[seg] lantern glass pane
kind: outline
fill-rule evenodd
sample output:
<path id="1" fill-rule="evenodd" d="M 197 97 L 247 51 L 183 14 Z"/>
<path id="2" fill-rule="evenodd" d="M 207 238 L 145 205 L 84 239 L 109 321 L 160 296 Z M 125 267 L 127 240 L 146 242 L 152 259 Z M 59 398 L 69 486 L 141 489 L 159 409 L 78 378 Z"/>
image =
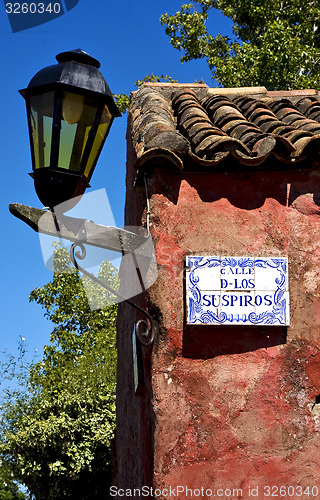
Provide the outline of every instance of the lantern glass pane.
<path id="1" fill-rule="evenodd" d="M 90 98 L 67 92 L 63 92 L 60 140 L 58 166 L 62 168 L 79 171 L 83 155 L 92 125 L 93 125 L 98 105 L 96 101 Z"/>
<path id="2" fill-rule="evenodd" d="M 109 111 L 106 105 L 103 110 L 102 114 L 96 135 L 84 173 L 87 178 L 90 179 L 94 168 L 97 161 L 105 140 L 109 130 L 112 119 L 112 116 Z"/>
<path id="3" fill-rule="evenodd" d="M 30 118 L 29 122 L 31 130 L 32 142 L 31 146 L 33 149 L 35 163 L 34 168 L 36 169 L 50 166 L 50 158 L 51 148 L 54 100 L 54 92 L 48 92 L 41 95 L 35 95 L 30 97 Z"/>

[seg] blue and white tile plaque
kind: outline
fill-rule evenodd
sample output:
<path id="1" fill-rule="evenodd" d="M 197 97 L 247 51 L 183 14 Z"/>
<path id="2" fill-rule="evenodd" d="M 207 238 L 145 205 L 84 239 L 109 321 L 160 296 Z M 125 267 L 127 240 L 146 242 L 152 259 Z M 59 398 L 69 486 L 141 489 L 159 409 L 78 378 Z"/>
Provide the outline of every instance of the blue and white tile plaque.
<path id="1" fill-rule="evenodd" d="M 250 257 L 186 256 L 186 292 L 187 324 L 218 325 L 289 325 L 290 320 L 289 315 L 288 261 L 286 257 Z"/>

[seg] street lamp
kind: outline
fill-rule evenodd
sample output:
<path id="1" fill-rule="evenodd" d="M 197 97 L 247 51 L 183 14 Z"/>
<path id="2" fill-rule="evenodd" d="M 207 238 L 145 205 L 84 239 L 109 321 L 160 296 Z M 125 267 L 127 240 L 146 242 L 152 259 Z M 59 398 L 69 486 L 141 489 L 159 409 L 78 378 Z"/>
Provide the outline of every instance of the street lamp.
<path id="1" fill-rule="evenodd" d="M 79 49 L 60 53 L 56 57 L 58 63 L 40 70 L 31 80 L 27 88 L 20 91 L 26 102 L 33 172 L 29 175 L 33 176 L 36 193 L 46 209 L 39 209 L 15 203 L 8 205 L 11 213 L 25 222 L 36 231 L 72 241 L 70 256 L 76 268 L 112 293 L 121 301 L 125 301 L 147 317 L 147 321 L 139 319 L 136 323 L 136 336 L 145 347 L 152 344 L 158 328 L 158 321 L 150 313 L 114 290 L 79 265 L 78 259 L 83 259 L 86 253 L 84 244 L 90 245 L 132 255 L 143 292 L 145 288 L 137 259 L 150 259 L 150 244 L 153 252 L 153 245 L 149 230 L 149 201 L 146 180 L 147 228 L 148 236 L 144 237 L 120 228 L 98 225 L 93 222 L 66 216 L 64 212 L 74 207 L 88 186 L 101 151 L 115 117 L 121 116 L 108 85 L 99 70 L 100 63 L 84 51 Z"/>
<path id="2" fill-rule="evenodd" d="M 83 194 L 89 183 L 91 177 L 114 118 L 121 116 L 108 85 L 99 70 L 100 63 L 84 51 L 79 49 L 60 53 L 56 57 L 58 63 L 40 70 L 31 80 L 27 88 L 20 91 L 26 102 L 33 172 L 31 175 L 34 179 L 35 189 L 39 198 L 43 205 L 52 208 L 64 202 L 69 202 L 66 206 L 69 210 L 75 203 L 74 198 Z"/>

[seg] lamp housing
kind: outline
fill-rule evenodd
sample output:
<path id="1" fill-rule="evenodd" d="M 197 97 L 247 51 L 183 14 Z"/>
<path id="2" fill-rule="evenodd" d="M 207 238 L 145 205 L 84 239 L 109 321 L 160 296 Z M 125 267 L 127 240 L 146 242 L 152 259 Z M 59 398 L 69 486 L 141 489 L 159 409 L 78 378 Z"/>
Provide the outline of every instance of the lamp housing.
<path id="1" fill-rule="evenodd" d="M 43 205 L 51 208 L 68 201 L 68 210 L 75 204 L 72 199 L 83 194 L 88 186 L 101 151 L 115 117 L 121 116 L 108 86 L 99 69 L 101 63 L 80 49 L 60 53 L 56 57 L 58 63 L 40 70 L 31 80 L 27 88 L 19 91 L 26 101 L 31 152 L 34 184 L 38 196 Z"/>

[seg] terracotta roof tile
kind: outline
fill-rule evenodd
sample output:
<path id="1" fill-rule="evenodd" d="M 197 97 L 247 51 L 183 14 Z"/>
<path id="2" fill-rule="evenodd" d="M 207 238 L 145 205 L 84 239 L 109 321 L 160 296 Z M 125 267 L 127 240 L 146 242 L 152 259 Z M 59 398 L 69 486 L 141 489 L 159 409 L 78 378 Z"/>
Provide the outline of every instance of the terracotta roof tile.
<path id="1" fill-rule="evenodd" d="M 317 167 L 320 163 L 320 103 L 318 92 L 314 90 L 269 92 L 264 87 L 239 89 L 210 89 L 203 85 L 174 84 L 146 84 L 132 94 L 132 101 L 129 113 L 133 144 L 137 159 L 137 170 L 153 165 L 168 166 L 168 161 L 175 167 L 181 169 L 229 170 L 236 169 L 289 169 Z"/>

